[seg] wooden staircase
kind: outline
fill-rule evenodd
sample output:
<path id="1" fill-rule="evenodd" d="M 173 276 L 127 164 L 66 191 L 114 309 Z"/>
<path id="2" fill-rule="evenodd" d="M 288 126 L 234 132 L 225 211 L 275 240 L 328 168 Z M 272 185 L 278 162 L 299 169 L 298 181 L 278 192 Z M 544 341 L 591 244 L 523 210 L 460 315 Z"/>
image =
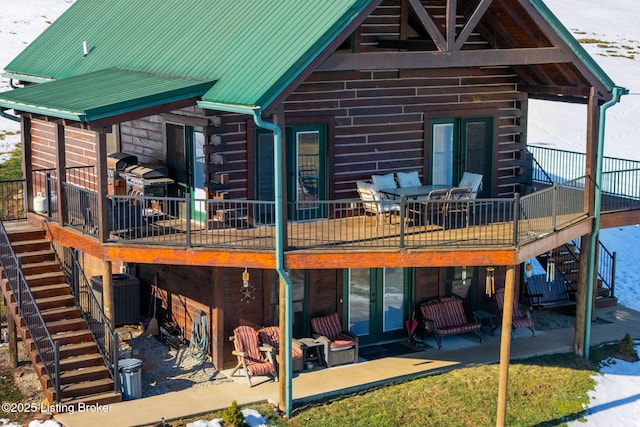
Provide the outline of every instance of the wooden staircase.
<path id="1" fill-rule="evenodd" d="M 45 237 L 44 231 L 24 222 L 4 224 L 15 254 L 19 258 L 24 276 L 43 319 L 52 338 L 59 343 L 60 361 L 60 402 L 64 406 L 76 406 L 80 403 L 104 405 L 121 401 L 121 394 L 114 391 L 114 383 L 79 307 L 75 303 L 75 299 L 62 271 L 50 243 Z M 1 289 L 8 304 L 8 312 L 14 317 L 18 330 L 41 383 L 46 398 L 49 403 L 56 402 L 55 390 L 40 359 L 33 341 L 23 319 L 18 313 L 18 306 L 4 273 L 0 282 Z"/>
<path id="2" fill-rule="evenodd" d="M 577 291 L 580 272 L 579 267 L 581 255 L 579 249 L 572 241 L 554 249 L 551 254 L 555 262 L 556 274 L 560 273 L 563 274 L 567 289 Z M 598 287 L 596 297 L 596 308 L 601 308 L 611 306 L 617 304 L 617 298 L 611 295 L 609 288 L 603 286 L 602 280 L 598 280 Z M 537 259 L 541 265 L 546 267 L 549 257 L 549 253 L 545 253 L 538 256 Z"/>

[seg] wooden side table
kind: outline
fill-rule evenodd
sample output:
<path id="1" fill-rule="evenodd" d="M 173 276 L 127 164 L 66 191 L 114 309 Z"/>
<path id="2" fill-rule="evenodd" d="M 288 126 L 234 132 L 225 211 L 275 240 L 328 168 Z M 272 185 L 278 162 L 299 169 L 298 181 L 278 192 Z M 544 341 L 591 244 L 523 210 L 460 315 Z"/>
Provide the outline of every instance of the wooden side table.
<path id="1" fill-rule="evenodd" d="M 499 325 L 498 322 L 498 318 L 495 314 L 482 310 L 475 310 L 473 314 L 475 322 L 489 327 L 491 336 L 493 336 L 495 331 Z"/>
<path id="2" fill-rule="evenodd" d="M 315 364 L 317 366 L 326 366 L 324 359 L 324 345 L 321 341 L 310 338 L 302 338 L 297 340 L 300 344 L 300 346 L 303 352 L 303 364 L 307 370 L 307 362 Z"/>

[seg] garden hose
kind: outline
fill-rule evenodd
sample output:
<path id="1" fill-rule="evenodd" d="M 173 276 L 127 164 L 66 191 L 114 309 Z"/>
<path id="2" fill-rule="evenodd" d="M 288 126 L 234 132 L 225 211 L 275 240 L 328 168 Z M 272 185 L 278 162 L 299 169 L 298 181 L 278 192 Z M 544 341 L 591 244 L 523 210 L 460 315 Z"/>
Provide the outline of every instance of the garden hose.
<path id="1" fill-rule="evenodd" d="M 194 318 L 192 324 L 191 338 L 189 348 L 189 352 L 192 357 L 199 361 L 203 361 L 207 354 L 208 344 L 208 323 L 206 315 L 199 310 L 194 310 Z"/>

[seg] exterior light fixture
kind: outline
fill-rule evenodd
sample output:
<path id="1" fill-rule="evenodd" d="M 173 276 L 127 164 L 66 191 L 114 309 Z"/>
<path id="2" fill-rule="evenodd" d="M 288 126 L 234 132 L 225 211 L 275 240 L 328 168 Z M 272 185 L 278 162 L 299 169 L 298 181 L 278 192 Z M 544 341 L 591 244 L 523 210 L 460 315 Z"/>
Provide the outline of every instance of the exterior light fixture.
<path id="1" fill-rule="evenodd" d="M 532 268 L 532 267 L 531 263 L 526 263 L 525 266 L 525 277 L 527 278 L 531 278 L 533 273 Z"/>

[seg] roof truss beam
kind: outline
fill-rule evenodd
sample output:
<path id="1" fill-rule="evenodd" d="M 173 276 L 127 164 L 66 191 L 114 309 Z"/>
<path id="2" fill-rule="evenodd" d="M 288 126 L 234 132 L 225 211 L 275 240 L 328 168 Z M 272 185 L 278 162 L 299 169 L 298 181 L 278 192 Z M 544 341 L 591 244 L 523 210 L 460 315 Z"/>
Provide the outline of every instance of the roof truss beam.
<path id="1" fill-rule="evenodd" d="M 319 66 L 318 71 L 336 71 L 378 69 L 394 69 L 415 68 L 434 69 L 438 68 L 463 67 L 505 66 L 562 63 L 569 62 L 566 53 L 558 47 L 541 48 L 474 50 L 468 50 L 452 52 L 380 52 L 345 54 L 336 53 L 329 57 L 324 63 Z"/>

